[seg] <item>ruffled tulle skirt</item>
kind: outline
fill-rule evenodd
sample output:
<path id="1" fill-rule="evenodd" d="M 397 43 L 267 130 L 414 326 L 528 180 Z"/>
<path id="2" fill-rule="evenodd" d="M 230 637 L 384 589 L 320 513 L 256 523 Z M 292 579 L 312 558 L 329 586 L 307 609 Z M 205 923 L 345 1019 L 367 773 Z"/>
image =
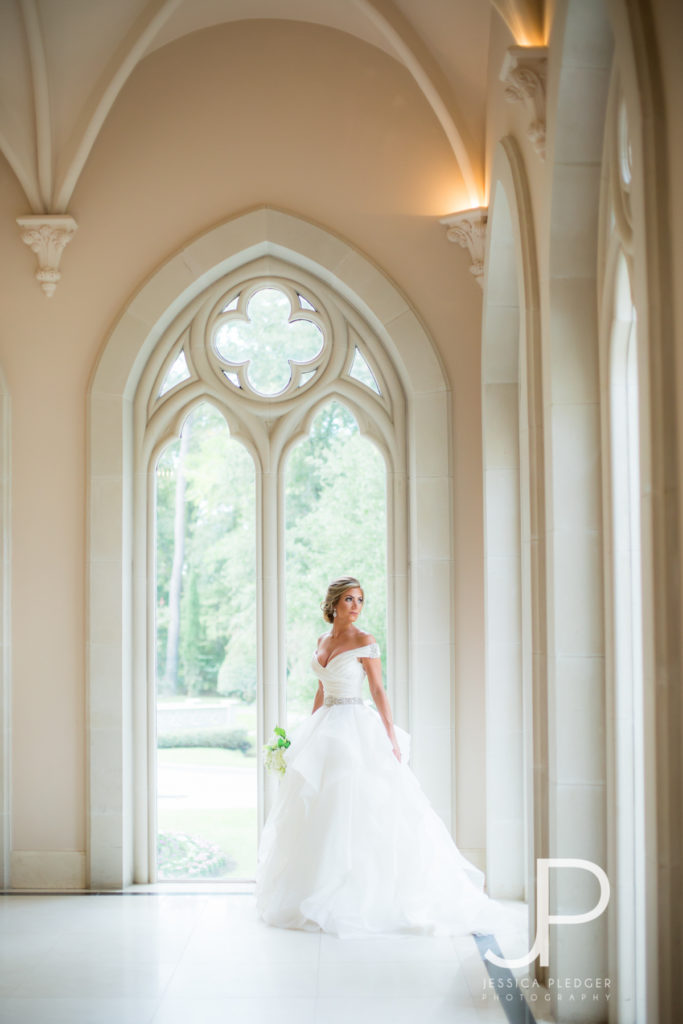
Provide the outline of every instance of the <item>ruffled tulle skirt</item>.
<path id="1" fill-rule="evenodd" d="M 437 816 L 407 763 L 410 739 L 405 731 L 395 728 L 404 761 L 398 762 L 377 711 L 364 704 L 323 706 L 291 732 L 292 744 L 286 753 L 287 769 L 262 834 L 259 850 L 256 893 L 258 913 L 270 926 L 323 931 L 342 937 L 400 932 L 451 934 L 495 931 L 505 916 L 504 908 L 483 894 L 484 875 L 459 852 L 441 819 Z"/>

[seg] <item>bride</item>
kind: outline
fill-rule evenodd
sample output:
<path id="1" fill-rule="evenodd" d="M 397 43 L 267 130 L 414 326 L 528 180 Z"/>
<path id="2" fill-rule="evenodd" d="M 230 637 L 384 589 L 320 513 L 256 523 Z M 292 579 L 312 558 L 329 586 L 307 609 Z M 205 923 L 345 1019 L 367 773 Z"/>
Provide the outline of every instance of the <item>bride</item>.
<path id="1" fill-rule="evenodd" d="M 331 583 L 322 606 L 324 618 L 333 627 L 319 638 L 312 665 L 319 680 L 311 717 L 292 731 L 290 747 L 285 751 L 286 771 L 264 827 L 258 853 L 256 894 L 258 914 L 271 926 L 330 932 L 341 937 L 400 932 L 446 934 L 493 931 L 504 918 L 505 910 L 483 893 L 484 875 L 461 854 L 408 766 L 410 736 L 393 722 L 389 701 L 382 684 L 380 650 L 373 637 L 356 626 L 365 596 L 357 579 L 345 576 Z M 363 701 L 360 690 L 366 674 L 376 711 Z"/>

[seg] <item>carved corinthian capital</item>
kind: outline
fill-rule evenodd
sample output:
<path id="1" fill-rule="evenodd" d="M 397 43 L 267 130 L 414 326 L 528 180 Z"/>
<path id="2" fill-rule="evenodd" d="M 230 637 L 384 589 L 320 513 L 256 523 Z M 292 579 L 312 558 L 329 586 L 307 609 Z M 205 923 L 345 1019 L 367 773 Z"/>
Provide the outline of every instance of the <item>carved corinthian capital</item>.
<path id="1" fill-rule="evenodd" d="M 22 232 L 21 237 L 23 242 L 29 246 L 38 258 L 38 269 L 35 276 L 48 299 L 53 295 L 61 275 L 58 268 L 64 248 L 72 238 L 77 228 L 77 224 L 73 217 L 66 215 L 34 215 L 16 219 Z"/>
<path id="2" fill-rule="evenodd" d="M 508 49 L 500 74 L 500 79 L 505 85 L 505 96 L 508 101 L 524 103 L 530 118 L 527 135 L 540 158 L 545 159 L 546 127 L 546 90 L 547 68 L 547 47 L 529 47 L 513 46 Z"/>
<path id="3" fill-rule="evenodd" d="M 470 271 L 482 288 L 483 286 L 485 243 L 488 210 L 486 206 L 458 212 L 441 219 L 439 222 L 447 226 L 447 239 L 469 250 L 472 260 Z"/>

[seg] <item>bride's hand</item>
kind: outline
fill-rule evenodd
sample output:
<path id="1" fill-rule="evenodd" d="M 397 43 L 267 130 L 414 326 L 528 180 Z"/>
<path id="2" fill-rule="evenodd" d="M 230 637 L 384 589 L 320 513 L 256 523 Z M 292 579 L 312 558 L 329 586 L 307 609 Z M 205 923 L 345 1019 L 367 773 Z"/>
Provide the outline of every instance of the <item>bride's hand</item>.
<path id="1" fill-rule="evenodd" d="M 401 762 L 401 753 L 400 748 L 398 745 L 394 745 L 392 749 L 394 754 L 399 762 Z"/>

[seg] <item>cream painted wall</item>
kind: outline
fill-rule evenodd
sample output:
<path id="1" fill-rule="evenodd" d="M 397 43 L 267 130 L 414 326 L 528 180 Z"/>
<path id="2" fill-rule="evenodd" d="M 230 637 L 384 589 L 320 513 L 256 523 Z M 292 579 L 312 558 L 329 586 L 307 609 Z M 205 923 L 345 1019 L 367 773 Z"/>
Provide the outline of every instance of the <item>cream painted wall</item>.
<path id="1" fill-rule="evenodd" d="M 13 524 L 12 566 L 13 842 L 18 849 L 82 850 L 84 845 L 84 706 L 83 699 L 84 587 L 84 397 L 90 368 L 82 350 L 82 327 L 74 315 L 65 316 L 65 305 L 52 307 L 35 289 L 33 255 L 17 247 L 15 232 L 4 231 L 0 237 L 0 261 L 6 270 L 3 291 L 0 355 L 11 403 L 11 512 Z M 4 223 L 9 224 L 26 209 L 18 184 L 3 161 L 1 169 Z"/>
<path id="2" fill-rule="evenodd" d="M 85 408 L 87 383 L 99 351 L 124 302 L 162 261 L 201 231 L 252 205 L 266 203 L 291 210 L 347 237 L 392 276 L 423 317 L 436 342 L 454 392 L 456 473 L 457 667 L 461 687 L 476 695 L 483 687 L 481 468 L 479 345 L 481 293 L 470 274 L 468 253 L 448 243 L 438 217 L 466 205 L 457 166 L 436 120 L 406 72 L 385 55 L 341 33 L 302 24 L 249 22 L 195 34 L 155 52 L 140 65 L 122 92 L 94 148 L 70 206 L 80 228 L 61 261 L 63 277 L 52 300 L 46 300 L 33 279 L 34 257 L 10 230 L 0 237 L 0 256 L 5 267 L 0 356 L 12 402 L 13 660 L 13 848 L 18 851 L 82 851 L 84 847 L 84 563 Z M 461 775 L 458 840 L 463 849 L 483 849 L 483 717 L 467 723 L 469 742 L 459 751 Z M 9 168 L 2 164 L 1 208 L 5 225 L 28 210 Z"/>

